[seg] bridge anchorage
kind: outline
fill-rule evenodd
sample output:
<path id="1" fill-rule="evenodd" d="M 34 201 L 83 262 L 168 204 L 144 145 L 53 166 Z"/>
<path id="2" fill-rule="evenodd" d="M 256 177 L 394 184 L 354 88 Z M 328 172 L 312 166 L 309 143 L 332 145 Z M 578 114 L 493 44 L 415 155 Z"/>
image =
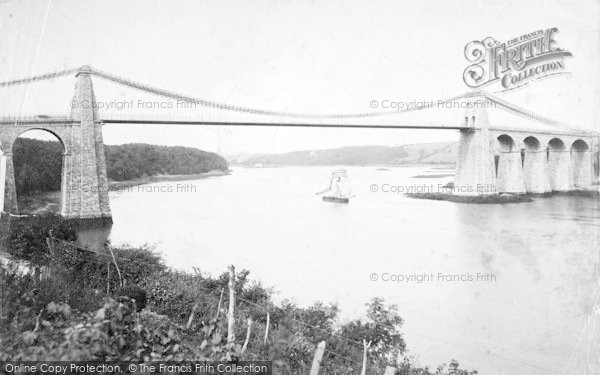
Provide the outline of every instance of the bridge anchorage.
<path id="1" fill-rule="evenodd" d="M 5 213 L 18 214 L 13 161 L 13 144 L 20 134 L 33 129 L 47 130 L 58 138 L 63 148 L 61 195 L 61 216 L 68 219 L 111 219 L 102 131 L 102 125 L 118 123 L 212 125 L 334 127 L 357 128 L 453 129 L 459 131 L 459 148 L 454 188 L 454 194 L 472 195 L 513 194 L 561 192 L 574 190 L 597 189 L 593 183 L 598 181 L 598 134 L 573 130 L 564 125 L 508 103 L 487 93 L 469 93 L 446 101 L 461 99 L 471 103 L 461 119 L 440 123 L 401 123 L 396 116 L 419 110 L 419 116 L 426 111 L 419 109 L 381 113 L 322 115 L 268 111 L 216 103 L 156 88 L 84 66 L 76 69 L 24 79 L 0 83 L 0 87 L 25 84 L 75 73 L 76 83 L 70 116 L 58 117 L 0 117 L 0 210 Z M 101 119 L 97 110 L 91 75 L 145 92 L 222 111 L 235 112 L 261 119 L 260 121 L 234 120 L 162 120 L 143 118 L 118 118 L 107 115 Z M 481 103 L 494 103 L 496 113 L 488 118 L 488 110 Z M 267 122 L 263 117 L 276 118 Z M 504 118 L 496 115 L 503 112 Z"/>

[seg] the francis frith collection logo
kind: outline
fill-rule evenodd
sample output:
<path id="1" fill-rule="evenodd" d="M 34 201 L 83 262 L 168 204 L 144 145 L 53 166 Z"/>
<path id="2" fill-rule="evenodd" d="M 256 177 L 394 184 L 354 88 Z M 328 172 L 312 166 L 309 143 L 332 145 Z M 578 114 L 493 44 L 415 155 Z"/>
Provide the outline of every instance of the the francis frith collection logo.
<path id="1" fill-rule="evenodd" d="M 464 70 L 463 80 L 469 87 L 476 88 L 488 85 L 499 84 L 501 88 L 497 91 L 504 91 L 518 88 L 538 79 L 554 75 L 567 73 L 564 58 L 573 55 L 567 50 L 559 48 L 555 38 L 558 28 L 551 28 L 544 30 L 538 30 L 512 39 L 506 42 L 499 42 L 490 36 L 480 41 L 473 41 L 466 45 L 464 52 L 465 57 L 471 64 Z"/>

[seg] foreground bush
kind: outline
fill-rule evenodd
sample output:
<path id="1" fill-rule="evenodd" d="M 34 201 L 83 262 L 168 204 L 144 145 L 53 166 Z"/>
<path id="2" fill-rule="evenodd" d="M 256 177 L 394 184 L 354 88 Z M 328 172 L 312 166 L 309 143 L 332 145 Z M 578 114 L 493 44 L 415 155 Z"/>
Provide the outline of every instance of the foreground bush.
<path id="1" fill-rule="evenodd" d="M 406 353 L 406 345 L 401 330 L 403 322 L 396 306 L 388 304 L 376 297 L 366 305 L 365 317 L 340 324 L 337 305 L 318 303 L 304 308 L 288 301 L 275 305 L 272 290 L 249 280 L 249 271 L 240 271 L 236 278 L 236 344 L 226 345 L 227 330 L 225 326 L 228 299 L 228 275 L 224 273 L 216 277 L 205 276 L 198 270 L 192 273 L 171 270 L 164 265 L 160 255 L 147 248 L 112 249 L 120 274 L 116 272 L 112 254 L 92 254 L 64 244 L 54 249 L 51 257 L 30 257 L 31 261 L 26 268 L 0 266 L 2 284 L 0 323 L 0 360 L 137 360 L 224 360 L 230 358 L 249 360 L 274 360 L 277 374 L 305 374 L 309 372 L 316 344 L 326 339 L 327 347 L 322 366 L 322 374 L 360 374 L 362 358 L 362 338 L 371 341 L 367 374 L 381 374 L 387 365 L 398 366 L 398 374 L 472 374 L 459 369 L 455 361 L 432 372 L 409 361 L 398 363 L 398 359 Z M 143 288 L 147 295 L 147 307 L 139 313 L 130 301 L 117 299 L 123 278 L 130 285 Z M 249 332 L 246 352 L 241 348 Z M 269 320 L 267 336 L 267 315 Z"/>
<path id="2" fill-rule="evenodd" d="M 7 247 L 8 253 L 19 259 L 30 261 L 37 265 L 46 265 L 50 260 L 50 250 L 48 246 L 47 239 L 49 236 L 63 240 L 70 241 L 75 241 L 76 237 L 72 222 L 64 219 L 59 216 L 30 216 L 32 217 L 14 219 L 9 217 L 5 218 L 9 222 L 7 226 L 8 234 Z"/>
<path id="3" fill-rule="evenodd" d="M 0 360 L 67 360 L 71 361 L 84 360 L 112 361 L 191 360 L 226 360 L 232 348 L 223 342 L 223 326 L 218 322 L 213 322 L 207 325 L 200 331 L 200 335 L 186 336 L 186 340 L 182 339 L 186 334 L 182 328 L 175 325 L 166 317 L 147 311 L 137 314 L 134 307 L 127 303 L 120 303 L 108 298 L 102 307 L 93 313 L 85 313 L 73 312 L 69 305 L 50 302 L 36 314 L 20 314 L 2 333 L 3 341 L 0 350 Z M 28 317 L 34 324 L 31 330 Z"/>

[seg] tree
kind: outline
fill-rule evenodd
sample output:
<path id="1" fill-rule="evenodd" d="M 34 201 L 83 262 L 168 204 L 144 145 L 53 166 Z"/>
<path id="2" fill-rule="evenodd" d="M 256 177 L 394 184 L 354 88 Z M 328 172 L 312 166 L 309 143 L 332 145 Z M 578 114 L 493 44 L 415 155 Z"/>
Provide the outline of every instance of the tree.
<path id="1" fill-rule="evenodd" d="M 372 342 L 368 352 L 369 359 L 377 368 L 385 368 L 386 365 L 397 366 L 399 357 L 406 350 L 406 344 L 400 331 L 403 321 L 399 315 L 397 305 L 386 305 L 384 299 L 376 297 L 366 304 L 366 320 L 356 319 L 346 324 L 341 327 L 341 335 L 360 342 L 364 339 L 368 342 Z"/>

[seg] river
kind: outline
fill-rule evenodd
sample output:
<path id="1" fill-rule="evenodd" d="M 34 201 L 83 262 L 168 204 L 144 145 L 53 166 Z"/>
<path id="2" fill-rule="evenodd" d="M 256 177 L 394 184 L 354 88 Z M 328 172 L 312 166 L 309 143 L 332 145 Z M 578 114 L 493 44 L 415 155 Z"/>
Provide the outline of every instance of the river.
<path id="1" fill-rule="evenodd" d="M 343 319 L 360 316 L 366 303 L 375 295 L 397 305 L 404 320 L 403 331 L 411 354 L 416 355 L 421 363 L 435 365 L 457 359 L 462 367 L 478 369 L 480 374 L 583 374 L 585 363 L 599 361 L 598 314 L 592 312 L 600 294 L 597 280 L 600 227 L 599 201 L 592 198 L 559 196 L 535 199 L 531 203 L 479 205 L 412 199 L 390 191 L 396 187 L 438 186 L 452 180 L 452 176 L 414 177 L 429 174 L 446 175 L 448 171 L 426 167 L 390 168 L 382 171 L 374 167 L 346 167 L 356 195 L 348 204 L 325 203 L 313 193 L 323 186 L 334 167 L 284 167 L 280 168 L 236 168 L 231 175 L 181 182 L 168 181 L 110 193 L 114 224 L 111 233 L 112 244 L 151 244 L 163 254 L 168 264 L 181 269 L 199 268 L 212 276 L 224 272 L 228 264 L 249 269 L 253 278 L 279 290 L 278 299 L 290 298 L 303 305 L 318 301 L 339 303 Z"/>

